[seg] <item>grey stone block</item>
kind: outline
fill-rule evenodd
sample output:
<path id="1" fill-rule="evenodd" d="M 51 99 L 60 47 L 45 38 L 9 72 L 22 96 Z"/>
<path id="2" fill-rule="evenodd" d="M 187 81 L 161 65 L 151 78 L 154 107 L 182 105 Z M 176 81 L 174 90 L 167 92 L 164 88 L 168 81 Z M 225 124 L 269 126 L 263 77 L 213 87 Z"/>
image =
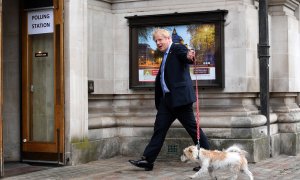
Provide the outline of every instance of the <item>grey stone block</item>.
<path id="1" fill-rule="evenodd" d="M 120 153 L 121 155 L 130 156 L 135 156 L 139 157 L 142 156 L 144 150 L 146 146 L 150 140 L 150 138 L 136 137 L 122 137 L 120 148 Z"/>
<path id="2" fill-rule="evenodd" d="M 280 140 L 281 140 L 280 147 L 280 152 L 287 155 L 296 155 L 300 153 L 300 133 L 281 133 Z"/>
<path id="3" fill-rule="evenodd" d="M 278 113 L 278 122 L 288 123 L 289 122 L 299 122 L 300 120 L 300 112 L 290 112 L 286 113 Z"/>
<path id="4" fill-rule="evenodd" d="M 259 126 L 261 127 L 245 128 L 202 128 L 205 133 L 209 138 L 234 139 L 247 139 L 258 138 L 267 137 L 267 127 L 265 126 Z M 172 128 L 168 130 L 167 138 L 175 138 L 190 137 L 184 128 Z M 275 134 L 279 132 L 278 131 L 277 125 L 271 125 L 271 134 Z M 147 132 L 147 136 L 149 135 Z M 153 132 L 153 130 L 150 131 Z"/>
<path id="5" fill-rule="evenodd" d="M 207 136 L 211 138 L 220 138 L 244 139 L 259 138 L 266 137 L 267 135 L 267 127 L 265 126 L 259 126 L 261 127 L 245 128 L 205 128 L 203 129 Z"/>
<path id="6" fill-rule="evenodd" d="M 295 133 L 300 132 L 300 122 L 296 122 L 298 123 L 279 123 L 279 132 L 286 133 Z"/>
<path id="7" fill-rule="evenodd" d="M 247 158 L 249 162 L 258 162 L 262 160 L 266 159 L 270 157 L 269 148 L 268 137 L 262 137 L 264 138 L 250 139 L 211 139 L 210 141 L 211 145 L 211 149 L 218 149 L 220 150 L 225 149 L 235 144 L 241 146 L 242 148 L 243 149 L 248 152 L 248 154 Z"/>
<path id="8" fill-rule="evenodd" d="M 116 156 L 120 154 L 120 139 L 117 137 L 113 137 L 115 138 L 110 138 L 92 141 L 84 140 L 86 141 L 73 143 L 71 145 L 71 151 L 72 153 L 70 157 L 71 164 L 74 165 L 84 163 L 88 163 L 86 162 L 98 160 L 102 158 L 108 158 Z"/>
<path id="9" fill-rule="evenodd" d="M 281 141 L 280 138 L 280 134 L 275 134 L 271 135 L 271 149 L 272 157 L 275 157 L 280 155 L 280 145 Z"/>
<path id="10" fill-rule="evenodd" d="M 216 149 L 221 150 L 227 148 L 232 145 L 235 144 L 241 145 L 245 151 L 246 150 L 249 153 L 247 157 L 249 162 L 258 162 L 262 160 L 266 159 L 270 157 L 269 144 L 268 137 L 262 137 L 264 138 L 250 139 L 209 139 L 210 144 L 212 149 Z M 158 157 L 159 159 L 163 159 L 167 158 L 176 159 L 180 158 L 183 149 L 188 146 L 193 145 L 191 138 L 167 138 L 165 141 L 160 153 Z M 121 155 L 130 156 L 135 156 L 140 157 L 144 150 L 150 139 L 146 138 L 142 138 L 136 137 L 132 138 L 126 137 L 128 138 L 122 138 Z"/>

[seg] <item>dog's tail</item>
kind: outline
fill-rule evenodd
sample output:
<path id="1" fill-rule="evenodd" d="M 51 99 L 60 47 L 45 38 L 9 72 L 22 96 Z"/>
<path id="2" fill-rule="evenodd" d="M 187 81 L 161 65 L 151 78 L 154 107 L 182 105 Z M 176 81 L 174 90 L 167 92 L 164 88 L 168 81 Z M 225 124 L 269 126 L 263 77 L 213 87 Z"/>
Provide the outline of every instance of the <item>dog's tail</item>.
<path id="1" fill-rule="evenodd" d="M 235 152 L 240 154 L 244 156 L 245 156 L 249 153 L 247 151 L 243 150 L 239 147 L 236 145 L 234 145 L 230 147 L 225 150 L 225 152 Z"/>

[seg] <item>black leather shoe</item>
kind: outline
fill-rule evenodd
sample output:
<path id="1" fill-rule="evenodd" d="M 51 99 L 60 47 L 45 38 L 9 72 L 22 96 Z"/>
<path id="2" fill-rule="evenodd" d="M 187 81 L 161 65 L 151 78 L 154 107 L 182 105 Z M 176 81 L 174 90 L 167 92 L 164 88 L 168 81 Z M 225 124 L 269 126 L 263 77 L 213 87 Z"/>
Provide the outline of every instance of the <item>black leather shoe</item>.
<path id="1" fill-rule="evenodd" d="M 196 166 L 198 167 L 194 167 L 193 170 L 194 171 L 198 172 L 201 168 L 201 166 Z"/>
<path id="2" fill-rule="evenodd" d="M 129 160 L 130 163 L 135 166 L 140 168 L 144 168 L 146 172 L 147 171 L 152 171 L 153 169 L 153 163 L 149 163 L 147 160 L 143 159 L 139 160 Z"/>

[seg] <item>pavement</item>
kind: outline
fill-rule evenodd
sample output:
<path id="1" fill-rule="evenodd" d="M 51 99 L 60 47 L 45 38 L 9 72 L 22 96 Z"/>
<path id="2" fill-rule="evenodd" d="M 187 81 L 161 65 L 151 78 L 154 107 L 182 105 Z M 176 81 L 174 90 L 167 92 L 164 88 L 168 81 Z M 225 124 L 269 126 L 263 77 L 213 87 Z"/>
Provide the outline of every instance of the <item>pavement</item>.
<path id="1" fill-rule="evenodd" d="M 145 171 L 142 169 L 132 166 L 128 161 L 128 159 L 135 159 L 137 158 L 119 156 L 113 158 L 100 160 L 74 166 L 66 166 L 47 169 L 16 176 L 4 178 L 2 179 L 11 180 L 66 180 L 70 179 L 79 180 L 96 180 L 100 179 L 109 180 L 128 180 L 141 179 L 146 180 L 150 179 L 161 180 L 177 180 L 190 179 L 187 177 L 193 174 L 192 168 L 196 166 L 196 164 L 188 163 L 184 163 L 179 160 L 171 159 L 173 160 L 158 159 L 155 164 L 153 171 Z M 255 180 L 300 180 L 300 155 L 294 156 L 281 155 L 276 157 L 267 159 L 256 163 L 249 163 L 249 169 L 253 174 Z M 215 172 L 218 176 L 218 180 L 230 179 L 230 175 L 228 171 L 223 170 L 219 170 Z M 238 180 L 245 180 L 249 178 L 243 174 L 239 174 Z M 208 174 L 205 176 L 200 179 L 210 179 Z"/>

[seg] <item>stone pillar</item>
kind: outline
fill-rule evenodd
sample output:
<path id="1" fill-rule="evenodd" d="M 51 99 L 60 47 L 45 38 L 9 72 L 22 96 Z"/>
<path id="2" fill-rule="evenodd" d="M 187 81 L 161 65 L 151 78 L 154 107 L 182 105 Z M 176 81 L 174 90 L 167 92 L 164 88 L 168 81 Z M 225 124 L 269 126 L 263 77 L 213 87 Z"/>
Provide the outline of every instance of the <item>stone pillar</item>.
<path id="1" fill-rule="evenodd" d="M 0 43 L 0 83 L 0 117 L 0 144 L 1 142 L 0 149 L 0 176 L 2 177 L 4 174 L 4 167 L 3 150 L 3 135 L 2 137 L 3 132 L 2 131 L 3 127 L 2 110 L 3 101 L 2 88 L 3 90 L 2 84 L 3 80 L 2 79 L 2 43 Z M 0 35 L 0 42 L 2 42 L 2 0 L 0 0 Z"/>
<path id="2" fill-rule="evenodd" d="M 270 63 L 271 67 L 271 81 L 272 81 L 270 89 L 271 92 L 296 92 L 300 90 L 300 81 L 297 81 L 297 77 L 299 77 L 300 73 L 297 69 L 300 64 L 298 47 L 299 49 L 299 20 L 295 16 L 295 11 L 299 5 L 299 1 L 285 0 L 277 1 L 279 0 L 271 0 L 269 3 L 269 10 L 271 17 L 271 27 L 272 31 L 271 34 L 271 55 L 272 59 Z"/>
<path id="3" fill-rule="evenodd" d="M 87 11 L 87 0 L 79 0 L 75 1 L 71 0 L 66 0 L 64 7 L 65 10 L 64 19 L 65 30 L 64 35 L 65 42 L 64 46 L 65 74 L 65 145 L 66 159 L 70 159 L 70 163 L 73 164 L 77 161 L 79 153 L 74 152 L 74 145 L 82 143 L 87 141 L 88 131 L 88 99 L 87 76 Z"/>
<path id="4" fill-rule="evenodd" d="M 300 90 L 300 83 L 299 79 L 300 73 L 298 69 L 300 62 L 299 48 L 300 44 L 299 39 L 299 17 L 297 18 L 296 11 L 299 6 L 299 0 L 269 0 L 269 10 L 271 17 L 271 50 L 270 73 L 271 80 L 270 93 L 271 91 L 270 102 L 271 108 L 278 117 L 278 127 L 281 135 L 280 152 L 291 155 L 297 155 L 300 151 L 299 145 L 300 139 L 300 111 L 299 106 L 297 103 L 297 94 Z"/>
<path id="5" fill-rule="evenodd" d="M 300 7 L 299 5 L 297 9 L 296 10 L 296 14 L 295 12 L 296 16 L 297 20 L 298 18 L 298 27 L 299 35 L 300 33 L 300 21 L 299 23 L 300 19 Z M 299 106 L 300 102 L 300 92 L 298 92 L 297 97 L 297 103 Z M 300 35 L 299 36 L 298 40 L 299 38 L 299 43 L 300 41 Z"/>
<path id="6" fill-rule="evenodd" d="M 4 157 L 5 161 L 20 161 L 20 150 L 21 146 L 20 141 L 20 118 L 21 114 L 20 105 L 21 102 L 20 97 L 20 72 L 20 54 L 18 50 L 20 46 L 19 42 L 20 38 L 20 29 L 19 22 L 20 18 L 19 5 L 20 1 L 16 0 L 11 0 L 9 1 L 4 1 L 2 5 L 3 9 L 2 10 L 2 21 L 4 22 L 2 28 L 2 38 L 1 43 L 3 43 L 3 48 L 2 46 L 3 54 L 0 55 L 3 59 L 2 64 L 2 72 L 3 77 L 1 82 L 3 83 L 3 100 L 3 135 L 4 133 L 3 141 L 5 149 L 4 153 Z"/>

